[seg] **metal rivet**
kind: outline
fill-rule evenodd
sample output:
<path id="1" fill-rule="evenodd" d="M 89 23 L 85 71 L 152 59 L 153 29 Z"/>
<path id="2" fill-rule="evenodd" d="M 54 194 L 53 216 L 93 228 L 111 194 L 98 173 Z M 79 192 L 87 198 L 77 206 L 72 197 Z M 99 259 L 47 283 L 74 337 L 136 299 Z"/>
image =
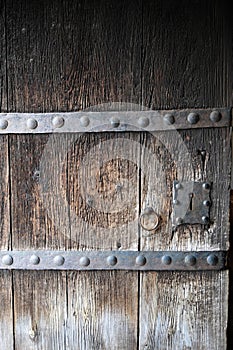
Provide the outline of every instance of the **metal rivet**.
<path id="1" fill-rule="evenodd" d="M 172 261 L 172 258 L 170 256 L 166 255 L 164 255 L 161 260 L 164 265 L 170 265 Z"/>
<path id="2" fill-rule="evenodd" d="M 38 124 L 37 120 L 36 120 L 32 118 L 31 118 L 27 120 L 27 127 L 30 129 L 35 129 L 38 125 Z"/>
<path id="3" fill-rule="evenodd" d="M 176 199 L 174 199 L 173 202 L 174 205 L 178 205 L 179 203 L 180 202 Z"/>
<path id="4" fill-rule="evenodd" d="M 199 120 L 199 115 L 196 113 L 190 113 L 187 118 L 188 122 L 191 124 L 196 124 Z"/>
<path id="5" fill-rule="evenodd" d="M 89 125 L 90 121 L 90 120 L 88 116 L 83 116 L 80 118 L 80 122 L 83 127 L 87 127 Z"/>
<path id="6" fill-rule="evenodd" d="M 176 219 L 176 223 L 179 225 L 183 223 L 183 219 L 181 217 L 177 217 Z"/>
<path id="7" fill-rule="evenodd" d="M 208 264 L 213 266 L 217 265 L 218 261 L 218 257 L 216 255 L 212 254 L 207 257 L 207 262 Z"/>
<path id="8" fill-rule="evenodd" d="M 175 119 L 173 115 L 171 114 L 166 114 L 163 119 L 164 121 L 167 125 L 171 125 L 175 123 Z"/>
<path id="9" fill-rule="evenodd" d="M 113 266 L 117 264 L 117 260 L 116 256 L 112 256 L 114 255 L 110 256 L 107 258 L 107 262 L 109 266 L 110 265 Z"/>
<path id="10" fill-rule="evenodd" d="M 58 266 L 59 266 L 63 265 L 65 260 L 63 256 L 59 255 L 54 258 L 54 263 Z"/>
<path id="11" fill-rule="evenodd" d="M 65 121 L 64 122 L 64 118 L 60 116 L 57 116 L 53 118 L 52 123 L 54 127 L 59 128 L 63 126 Z"/>
<path id="12" fill-rule="evenodd" d="M 210 189 L 210 184 L 209 183 L 205 183 L 202 185 L 203 189 L 208 190 Z"/>
<path id="13" fill-rule="evenodd" d="M 142 266 L 146 264 L 146 258 L 142 255 L 138 255 L 140 256 L 137 256 L 136 260 L 136 264 L 140 266 Z"/>
<path id="14" fill-rule="evenodd" d="M 8 121 L 4 119 L 1 119 L 0 122 L 0 129 L 3 130 L 7 128 L 8 126 Z"/>
<path id="15" fill-rule="evenodd" d="M 182 189 L 180 188 L 182 187 L 180 183 L 177 183 L 175 186 L 176 190 Z"/>
<path id="16" fill-rule="evenodd" d="M 110 122 L 112 126 L 113 128 L 114 126 L 114 128 L 119 126 L 120 125 L 120 121 L 119 118 L 115 117 L 112 117 L 110 120 Z"/>
<path id="17" fill-rule="evenodd" d="M 194 266 L 196 264 L 196 260 L 197 261 L 195 256 L 193 255 L 187 255 L 185 258 L 185 263 L 190 266 Z"/>
<path id="18" fill-rule="evenodd" d="M 30 259 L 30 263 L 34 265 L 38 265 L 40 262 L 40 258 L 36 255 L 32 255 Z"/>
<path id="19" fill-rule="evenodd" d="M 149 124 L 150 123 L 149 118 L 145 117 L 140 117 L 138 121 L 138 124 L 142 127 L 147 127 Z"/>
<path id="20" fill-rule="evenodd" d="M 93 206 L 94 202 L 93 198 L 92 197 L 88 197 L 87 200 L 87 205 L 89 206 Z"/>
<path id="21" fill-rule="evenodd" d="M 82 259 L 81 257 L 79 261 L 81 266 L 88 266 L 90 263 L 90 259 L 87 257 L 82 257 Z"/>
<path id="22" fill-rule="evenodd" d="M 203 203 L 204 206 L 209 207 L 211 204 L 212 203 L 208 200 L 204 200 Z"/>
<path id="23" fill-rule="evenodd" d="M 209 222 L 209 218 L 206 216 L 202 216 L 202 221 L 204 224 L 208 224 Z"/>
<path id="24" fill-rule="evenodd" d="M 12 265 L 13 263 L 13 259 L 11 255 L 7 254 L 8 255 L 4 255 L 2 258 L 2 263 L 5 265 Z"/>
<path id="25" fill-rule="evenodd" d="M 221 112 L 216 111 L 212 111 L 214 112 L 211 112 L 210 116 L 210 120 L 215 123 L 219 122 L 220 121 L 222 117 L 220 113 Z"/>
<path id="26" fill-rule="evenodd" d="M 118 183 L 118 185 L 117 183 L 115 187 L 116 191 L 116 192 L 120 192 L 122 190 L 123 186 L 122 184 Z"/>

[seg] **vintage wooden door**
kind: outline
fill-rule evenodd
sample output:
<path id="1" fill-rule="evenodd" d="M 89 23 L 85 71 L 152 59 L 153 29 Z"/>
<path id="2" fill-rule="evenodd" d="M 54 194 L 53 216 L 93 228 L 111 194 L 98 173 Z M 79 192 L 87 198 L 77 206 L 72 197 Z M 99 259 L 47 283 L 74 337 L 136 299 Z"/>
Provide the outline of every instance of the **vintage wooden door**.
<path id="1" fill-rule="evenodd" d="M 220 256 L 229 249 L 229 202 L 231 158 L 229 122 L 232 90 L 232 61 L 230 11 L 226 1 L 116 0 L 52 0 L 48 1 L 0 0 L 0 107 L 1 151 L 0 164 L 1 232 L 0 273 L 1 297 L 0 350 L 115 349 L 224 350 L 227 346 L 228 294 L 228 270 L 219 266 L 213 255 Z M 175 205 L 173 183 L 176 179 L 182 186 L 209 183 L 211 204 L 209 221 L 202 216 L 203 223 L 183 223 L 176 217 L 178 227 L 171 227 Z M 69 132 L 62 132 L 64 121 L 58 117 L 50 120 L 48 115 L 42 115 L 38 123 L 37 113 L 86 111 L 78 126 L 88 133 L 75 133 L 71 122 Z M 146 261 L 139 257 L 134 266 L 129 255 L 143 251 L 139 256 L 144 257 L 157 252 L 166 258 L 159 264 L 167 271 L 152 271 L 156 264 L 146 271 Z M 64 269 L 64 255 L 69 260 L 71 252 L 83 252 L 83 259 L 79 261 L 82 271 Z M 205 252 L 214 251 L 211 258 L 198 268 L 199 261 L 182 252 Z M 151 128 L 150 119 L 137 111 L 162 110 L 158 115 L 159 127 Z M 131 268 L 120 270 L 114 257 L 107 259 L 110 250 L 125 257 L 125 266 L 131 261 Z M 177 252 L 181 252 L 182 268 L 176 271 L 168 256 L 179 257 Z M 103 260 L 95 263 L 88 256 L 90 251 L 94 254 L 104 250 Z M 96 124 L 91 110 L 105 116 Z M 54 251 L 63 251 L 59 256 L 46 265 Z M 51 120 L 57 132 L 48 132 L 47 122 Z M 122 126 L 121 118 L 130 117 L 130 126 Z M 148 225 L 156 226 L 157 215 L 159 219 L 158 227 L 148 231 Z M 32 114 L 14 116 L 12 112 Z M 24 257 L 27 252 L 31 253 L 29 261 Z M 148 207 L 154 210 L 148 218 Z M 191 195 L 188 210 L 192 211 Z M 104 268 L 96 271 L 98 263 Z M 191 192 L 195 199 L 195 187 Z"/>

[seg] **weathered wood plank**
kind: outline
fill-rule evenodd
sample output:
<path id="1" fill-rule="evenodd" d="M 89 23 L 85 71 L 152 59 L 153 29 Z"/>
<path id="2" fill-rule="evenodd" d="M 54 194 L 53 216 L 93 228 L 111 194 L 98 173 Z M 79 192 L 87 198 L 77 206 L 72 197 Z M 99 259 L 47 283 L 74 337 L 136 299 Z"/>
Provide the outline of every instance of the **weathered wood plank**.
<path id="1" fill-rule="evenodd" d="M 187 149 L 183 151 L 178 142 L 176 132 L 155 137 L 151 135 L 142 135 L 142 142 L 147 148 L 142 156 L 142 166 L 146 166 L 145 160 L 148 156 L 148 148 L 152 153 L 151 171 L 149 166 L 144 172 L 149 178 L 142 181 L 142 206 L 153 206 L 163 215 L 160 229 L 150 235 L 143 232 L 140 240 L 142 249 L 183 249 L 227 249 L 229 245 L 229 210 L 230 138 L 229 131 L 198 130 L 182 132 L 181 136 Z M 231 104 L 231 87 L 232 83 L 231 64 L 232 60 L 229 48 L 231 46 L 229 17 L 227 15 L 227 4 L 219 1 L 192 1 L 188 3 L 184 1 L 145 1 L 144 5 L 143 18 L 143 64 L 142 79 L 143 105 L 153 108 L 218 107 Z M 227 306 L 228 294 L 228 273 L 224 272 L 184 274 L 176 273 L 165 274 L 151 273 L 141 275 L 140 325 L 140 349 L 226 349 Z M 209 230 L 204 230 L 199 225 L 178 230 L 172 234 L 170 225 L 167 220 L 171 213 L 172 183 L 173 179 L 205 180 L 208 176 L 214 184 L 212 195 L 213 205 L 211 211 L 212 223 Z M 186 156 L 191 154 L 191 162 Z M 207 152 L 201 157 L 202 150 Z M 155 176 L 160 180 L 154 181 Z"/>
<path id="2" fill-rule="evenodd" d="M 12 273 L 9 271 L 1 271 L 0 276 L 0 291 L 1 289 L 0 298 L 1 296 L 0 305 L 1 309 L 0 328 L 0 348 L 5 349 L 14 350 L 14 338 L 13 315 L 13 309 L 12 286 Z"/>
<path id="3" fill-rule="evenodd" d="M 139 103 L 141 90 L 140 73 L 141 45 L 141 1 L 115 1 L 99 3 L 94 1 L 7 1 L 8 30 L 9 102 L 10 110 L 19 112 L 62 111 L 72 111 L 92 107 L 98 104 L 111 103 L 107 108 L 134 108 L 133 103 Z M 130 160 L 117 159 L 115 148 L 119 142 L 117 135 L 99 137 L 85 136 L 72 145 L 73 135 L 57 138 L 28 136 L 12 136 L 10 141 L 12 158 L 11 166 L 15 169 L 22 160 L 24 165 L 11 178 L 12 194 L 13 248 L 34 248 L 89 249 L 112 248 L 137 249 L 138 228 L 136 218 L 138 202 L 138 191 L 132 193 L 132 186 L 139 188 L 139 171 L 134 164 L 134 157 L 139 158 L 137 146 L 130 149 Z M 110 275 L 103 272 L 93 274 L 85 273 L 75 274 L 67 273 L 66 289 L 64 283 L 64 274 L 54 272 L 37 274 L 14 272 L 14 282 L 18 292 L 14 297 L 15 307 L 15 349 L 76 348 L 78 343 L 81 349 L 97 349 L 99 344 L 109 347 L 114 330 L 116 343 L 115 349 L 137 348 L 138 273 L 117 272 Z M 49 206 L 44 205 L 41 189 L 40 179 L 46 178 L 46 172 L 36 173 L 44 155 L 49 151 L 50 142 L 54 142 L 49 156 L 44 164 L 47 168 L 49 181 L 45 199 L 61 196 L 66 205 L 61 209 L 55 201 Z M 137 137 L 129 135 L 120 140 L 127 159 L 126 142 L 137 143 Z M 130 200 L 135 204 L 123 212 L 120 218 L 118 206 Z M 99 152 L 97 162 L 93 165 L 88 158 L 93 159 L 94 148 Z M 79 174 L 86 177 L 87 184 L 80 189 Z M 51 318 L 45 309 L 46 305 L 53 305 L 54 309 Z M 62 151 L 68 144 L 70 148 L 63 162 Z M 72 220 L 73 216 L 82 219 L 80 228 Z M 100 214 L 106 200 L 109 207 L 107 213 Z M 84 194 L 86 198 L 81 198 L 80 191 L 87 189 L 91 191 Z M 56 317 L 64 320 L 64 312 L 67 313 L 64 326 Z M 84 328 L 75 334 L 78 326 L 84 322 Z M 87 195 L 94 198 L 94 210 Z M 37 336 L 33 341 L 29 336 L 36 331 Z M 61 214 L 59 222 L 50 219 Z M 101 152 L 106 155 L 101 164 Z M 119 193 L 124 197 L 121 204 Z M 88 316 L 84 313 L 87 304 Z M 53 290 L 57 285 L 59 292 Z M 61 172 L 56 171 L 60 165 Z M 94 184 L 90 181 L 93 176 Z"/>
<path id="4" fill-rule="evenodd" d="M 231 47 L 232 28 L 230 18 L 230 2 L 217 0 L 197 1 L 193 0 L 188 3 L 184 0 L 180 1 L 167 0 L 165 2 L 161 0 L 157 1 L 145 0 L 143 4 L 143 66 L 142 79 L 143 105 L 150 108 L 159 109 L 182 108 L 219 107 L 231 105 L 232 56 Z"/>
<path id="5" fill-rule="evenodd" d="M 4 250 L 10 249 L 11 245 L 10 224 L 9 177 L 9 171 L 8 136 L 0 136 L 0 147 L 1 151 L 0 164 L 0 230 L 0 248 Z M 0 328 L 0 349 L 6 349 L 13 350 L 14 337 L 13 336 L 13 322 L 12 299 L 12 274 L 8 271 L 1 271 L 0 276 L 0 305 L 1 309 Z M 6 58 L 5 13 L 5 1 L 0 0 L 0 112 L 7 112 L 7 103 L 6 64 L 7 56 Z"/>
<path id="6" fill-rule="evenodd" d="M 89 274 L 83 273 L 71 273 L 69 280 L 69 293 L 70 299 L 68 303 L 68 320 L 67 327 L 69 331 L 67 334 L 67 348 L 71 348 L 75 345 L 78 349 L 120 349 L 125 350 L 137 348 L 137 327 L 134 326 L 137 319 L 138 302 L 137 298 L 138 284 L 137 273 L 127 272 L 120 272 L 113 271 L 101 273 L 90 272 Z M 78 295 L 76 290 L 86 290 L 85 294 Z M 122 281 L 125 279 L 126 283 Z"/>
<path id="7" fill-rule="evenodd" d="M 28 350 L 39 349 L 66 349 L 65 340 L 65 336 L 66 318 L 67 314 L 66 309 L 66 304 L 64 301 L 64 296 L 66 292 L 66 274 L 54 272 L 29 272 L 22 271 L 14 275 L 14 286 L 15 290 L 14 299 L 15 331 L 15 350 L 22 350 L 22 345 L 26 345 Z"/>
<path id="8" fill-rule="evenodd" d="M 142 134 L 141 139 L 143 150 L 141 159 L 142 187 L 142 211 L 146 207 L 152 207 L 161 217 L 159 229 L 155 231 L 151 231 L 141 230 L 141 249 L 146 250 L 225 250 L 229 249 L 229 192 L 231 165 L 231 132 L 226 128 L 221 129 L 205 129 L 189 130 L 177 133 L 177 131 L 161 133 L 147 134 Z M 172 188 L 174 180 L 185 181 L 207 181 L 212 183 L 211 193 L 210 224 L 208 228 L 202 225 L 191 225 L 179 226 L 176 230 L 172 230 L 171 215 L 173 206 L 172 203 Z M 160 181 L 153 181 L 156 177 Z"/>
<path id="9" fill-rule="evenodd" d="M 170 272 L 157 274 L 151 273 L 142 273 L 142 281 L 140 313 L 140 328 L 140 348 L 151 350 L 157 349 L 162 350 L 174 350 L 193 349 L 197 350 L 216 349 L 226 349 L 227 308 L 228 298 L 228 272 L 224 271 L 223 272 L 193 273 L 174 273 Z"/>

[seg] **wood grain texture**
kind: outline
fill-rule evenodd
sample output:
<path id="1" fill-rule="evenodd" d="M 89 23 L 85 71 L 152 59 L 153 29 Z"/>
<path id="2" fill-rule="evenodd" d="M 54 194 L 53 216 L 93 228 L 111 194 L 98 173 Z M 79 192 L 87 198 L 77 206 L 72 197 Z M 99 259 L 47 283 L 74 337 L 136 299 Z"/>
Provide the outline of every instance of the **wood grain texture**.
<path id="1" fill-rule="evenodd" d="M 200 350 L 213 349 L 217 350 L 226 348 L 226 341 L 228 290 L 228 271 L 222 271 L 224 272 L 176 273 L 171 272 L 155 274 L 150 272 L 146 274 L 142 272 L 141 307 L 140 320 L 144 320 L 140 324 L 140 349 L 155 350 L 185 350 L 191 349 Z M 153 299 L 151 296 L 153 292 Z"/>
<path id="2" fill-rule="evenodd" d="M 117 110 L 119 102 L 128 109 L 132 109 L 135 103 L 140 103 L 141 85 L 141 1 L 113 1 L 100 3 L 93 1 L 7 1 L 8 80 L 9 110 L 18 112 L 73 111 L 111 102 Z M 13 249 L 41 248 L 75 249 L 112 248 L 137 249 L 138 228 L 135 219 L 138 208 L 138 192 L 131 192 L 133 184 L 139 189 L 139 172 L 133 158 L 139 154 L 136 146 L 131 149 L 130 160 L 118 159 L 110 156 L 118 142 L 117 134 L 97 139 L 92 136 L 85 136 L 72 145 L 73 135 L 57 138 L 27 136 L 11 136 L 10 144 L 12 156 L 11 165 L 14 171 L 11 178 L 12 189 Z M 75 349 L 79 343 L 80 349 L 88 349 L 108 348 L 114 335 L 116 349 L 137 348 L 138 273 L 117 272 L 109 275 L 104 272 L 93 273 L 66 274 L 66 289 L 64 283 L 64 274 L 58 272 L 37 274 L 14 272 L 14 282 L 18 293 L 14 295 L 15 309 L 15 349 Z M 108 202 L 110 212 L 121 205 L 119 194 L 123 196 L 123 203 L 133 200 L 134 206 L 123 211 L 121 218 L 118 214 L 100 213 L 91 204 L 89 193 L 93 197 L 98 210 L 103 211 L 104 200 Z M 45 199 L 52 198 L 51 206 L 44 205 L 40 181 L 48 175 L 47 189 L 44 188 Z M 83 161 L 88 148 L 93 160 L 93 149 L 99 150 L 99 157 L 93 165 L 86 155 L 87 165 Z M 79 190 L 86 190 L 80 182 L 80 173 L 86 177 L 88 192 L 80 196 Z M 51 152 L 43 166 L 47 173 L 38 169 L 45 153 Z M 137 142 L 134 136 L 128 135 L 121 143 Z M 60 194 L 67 205 L 60 207 L 56 200 Z M 74 216 L 82 219 L 79 229 L 72 220 Z M 70 144 L 66 157 L 62 159 L 62 151 Z M 107 156 L 106 161 L 100 162 L 101 152 Z M 66 312 L 65 324 L 61 322 Z M 107 234 L 108 223 L 111 233 Z M 24 166 L 17 169 L 22 161 Z M 92 176 L 95 182 L 90 182 Z M 113 321 L 115 326 L 113 334 Z"/>
<path id="3" fill-rule="evenodd" d="M 10 223 L 10 210 L 9 187 L 9 163 L 8 140 L 8 136 L 4 136 L 0 135 L 0 147 L 1 151 L 0 162 L 0 248 L 3 250 L 8 250 L 11 246 Z M 9 271 L 0 271 L 0 305 L 1 309 L 0 328 L 0 349 L 6 349 L 13 350 L 14 341 L 13 336 L 13 314 L 12 291 L 12 273 Z M 7 58 L 6 53 L 6 45 L 5 1 L 0 0 L 0 112 L 7 112 L 7 89 L 6 78 L 7 74 L 6 69 L 6 62 Z"/>
<path id="4" fill-rule="evenodd" d="M 87 350 L 92 349 L 120 349 L 125 350 L 137 348 L 137 328 L 134 323 L 137 319 L 138 301 L 136 296 L 138 289 L 138 273 L 126 272 L 120 272 L 113 271 L 101 273 L 90 272 L 89 274 L 83 273 L 70 273 L 68 286 L 69 292 L 68 312 L 67 335 L 67 349 L 72 349 L 74 348 Z M 78 295 L 77 290 L 85 290 L 85 294 Z"/>
<path id="5" fill-rule="evenodd" d="M 158 109 L 168 108 L 203 107 L 217 107 L 231 105 L 232 66 L 231 39 L 231 26 L 229 20 L 227 2 L 213 1 L 188 1 L 143 1 L 143 55 L 142 78 L 142 103 L 147 107 Z M 188 152 L 181 152 L 176 132 L 164 136 L 142 135 L 142 141 L 146 148 L 141 160 L 142 166 L 146 166 L 147 147 L 154 153 L 150 171 L 147 166 L 148 181 L 142 179 L 142 190 L 145 182 L 150 189 L 147 193 L 141 193 L 142 205 L 154 205 L 156 209 L 162 213 L 162 221 L 160 230 L 147 236 L 142 231 L 141 244 L 142 249 L 191 249 L 227 249 L 229 245 L 229 205 L 230 143 L 229 130 L 198 130 L 180 133 Z M 227 343 L 226 335 L 228 296 L 228 272 L 208 273 L 183 274 L 177 273 L 166 274 L 150 273 L 141 275 L 140 299 L 140 349 L 174 349 L 178 350 L 189 349 L 226 349 Z M 170 214 L 171 184 L 173 179 L 203 180 L 208 177 L 212 180 L 215 188 L 212 194 L 213 205 L 211 211 L 211 216 L 214 222 L 207 231 L 197 226 L 178 229 L 173 235 L 166 220 Z M 207 150 L 204 158 L 199 155 L 201 150 Z M 155 176 L 159 179 L 158 183 L 151 181 Z M 187 159 L 190 151 L 191 161 Z"/>
<path id="6" fill-rule="evenodd" d="M 226 128 L 221 129 L 205 129 L 190 130 L 179 132 L 175 131 L 171 132 L 148 134 L 141 134 L 141 141 L 143 146 L 143 152 L 141 158 L 142 187 L 141 205 L 143 210 L 147 207 L 152 207 L 161 217 L 159 229 L 152 231 L 148 231 L 141 229 L 141 250 L 228 250 L 229 246 L 229 194 L 231 163 L 231 134 L 230 130 Z M 211 193 L 210 226 L 196 225 L 187 225 L 181 226 L 174 230 L 172 229 L 171 216 L 173 208 L 172 201 L 172 188 L 174 180 L 185 181 L 207 181 L 212 183 Z M 160 180 L 154 182 L 154 177 Z"/>
<path id="7" fill-rule="evenodd" d="M 229 6 L 229 1 L 209 0 L 205 1 L 193 0 L 188 3 L 184 0 L 180 1 L 169 0 L 165 1 L 160 0 L 155 2 L 150 0 L 145 0 L 143 4 L 143 55 L 142 78 L 142 103 L 147 107 L 157 109 L 182 108 L 219 107 L 231 105 L 232 93 L 232 56 L 231 47 L 232 35 Z"/>
<path id="8" fill-rule="evenodd" d="M 111 1 L 99 3 L 91 0 L 69 1 L 62 0 L 48 2 L 44 1 L 9 0 L 7 4 L 8 42 L 9 105 L 11 110 L 36 112 L 45 111 L 73 111 L 104 103 L 117 102 L 139 103 L 141 88 L 140 74 L 141 56 L 141 10 L 140 1 Z"/>
<path id="9" fill-rule="evenodd" d="M 27 350 L 42 349 L 66 349 L 65 342 L 65 333 L 67 315 L 66 308 L 66 273 L 53 272 L 49 271 L 45 272 L 29 272 L 22 271 L 14 274 L 14 286 L 15 290 L 14 297 L 15 333 L 15 350 L 21 350 L 25 345 Z"/>

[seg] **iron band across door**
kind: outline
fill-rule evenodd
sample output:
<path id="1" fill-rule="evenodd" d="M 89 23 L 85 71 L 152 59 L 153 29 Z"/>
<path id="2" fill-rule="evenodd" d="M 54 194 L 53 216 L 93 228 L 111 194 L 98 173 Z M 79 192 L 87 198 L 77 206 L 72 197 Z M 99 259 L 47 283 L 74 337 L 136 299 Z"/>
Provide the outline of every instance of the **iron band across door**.
<path id="1" fill-rule="evenodd" d="M 213 127 L 229 127 L 231 124 L 231 108 L 216 108 L 214 109 L 193 109 L 171 110 L 163 110 L 155 111 L 151 110 L 141 111 L 106 111 L 96 112 L 86 111 L 66 113 L 0 113 L 0 134 L 23 134 L 31 133 L 35 134 L 52 133 L 98 132 L 106 132 L 139 131 L 143 130 L 152 132 L 155 131 L 163 131 L 177 129 L 210 128 Z"/>
<path id="2" fill-rule="evenodd" d="M 131 270 L 154 271 L 176 271 L 174 270 L 187 271 L 218 270 L 225 269 L 227 264 L 227 252 L 223 251 L 202 251 L 196 252 L 192 251 L 186 252 L 176 251 L 178 252 L 170 251 L 110 251 L 50 251 L 46 250 L 32 251 L 0 251 L 0 269 L 23 270 L 111 270 Z"/>

